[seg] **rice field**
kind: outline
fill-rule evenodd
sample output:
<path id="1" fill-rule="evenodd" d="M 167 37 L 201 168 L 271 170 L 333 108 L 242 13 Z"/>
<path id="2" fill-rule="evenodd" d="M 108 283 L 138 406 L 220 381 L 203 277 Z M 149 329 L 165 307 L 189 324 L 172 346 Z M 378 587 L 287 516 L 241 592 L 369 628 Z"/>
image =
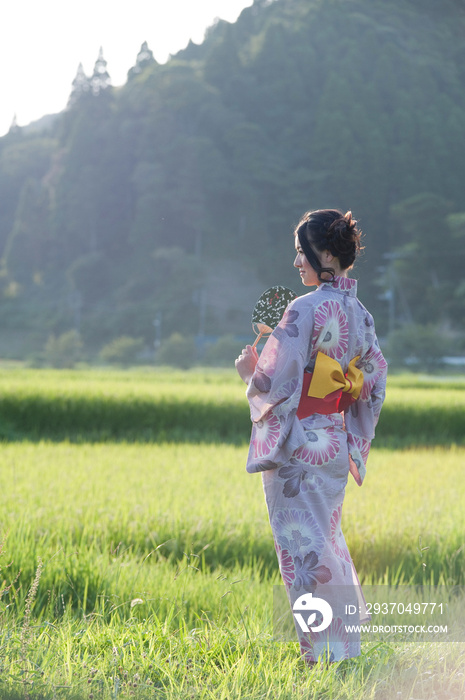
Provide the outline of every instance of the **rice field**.
<path id="1" fill-rule="evenodd" d="M 1 569 L 0 628 L 0 698 L 279 698 L 408 698 L 412 700 L 462 698 L 465 693 L 465 648 L 464 644 L 401 642 L 394 638 L 364 641 L 360 657 L 326 667 L 307 668 L 299 658 L 296 642 L 280 643 L 273 639 L 272 615 L 273 586 L 281 583 L 259 477 L 244 472 L 248 419 L 243 387 L 230 372 L 70 372 L 3 370 L 0 418 L 6 417 L 1 447 L 0 494 Z M 386 407 L 407 406 L 440 427 L 424 440 L 405 428 L 399 446 L 379 429 L 362 489 L 349 482 L 343 514 L 343 530 L 362 583 L 423 583 L 464 585 L 465 484 L 463 474 L 465 447 L 457 426 L 464 427 L 465 382 L 401 377 L 391 379 Z M 141 420 L 144 406 L 156 416 L 162 403 L 174 407 L 160 430 Z M 235 434 L 223 427 L 218 412 L 247 417 L 245 430 L 239 420 Z M 444 428 L 433 416 L 446 406 L 454 408 L 455 423 Z M 177 406 L 189 403 L 191 423 L 185 440 Z M 201 439 L 201 417 L 206 414 L 209 427 Z M 45 440 L 40 435 L 40 426 L 47 425 Z M 457 438 L 445 444 L 449 432 Z"/>

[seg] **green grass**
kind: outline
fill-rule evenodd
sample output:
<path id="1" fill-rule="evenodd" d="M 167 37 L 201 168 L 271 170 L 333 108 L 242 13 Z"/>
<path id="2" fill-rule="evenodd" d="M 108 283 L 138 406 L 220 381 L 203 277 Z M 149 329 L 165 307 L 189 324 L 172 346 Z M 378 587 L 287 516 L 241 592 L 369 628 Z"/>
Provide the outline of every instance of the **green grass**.
<path id="1" fill-rule="evenodd" d="M 365 643 L 363 658 L 338 664 L 338 670 L 312 672 L 302 666 L 295 644 L 279 645 L 271 639 L 272 587 L 280 581 L 259 476 L 244 473 L 245 448 L 210 445 L 91 445 L 26 443 L 3 446 L 0 481 L 2 529 L 8 532 L 3 560 L 6 583 L 22 572 L 14 586 L 17 591 L 3 597 L 10 606 L 3 614 L 3 662 L 10 671 L 4 687 L 23 693 L 25 678 L 35 683 L 31 689 L 70 698 L 93 687 L 95 697 L 111 697 L 118 677 L 118 695 L 129 695 L 131 688 L 144 697 L 158 687 L 159 697 L 291 697 L 294 685 L 307 697 L 359 697 L 363 687 L 378 688 L 392 688 L 395 667 L 404 674 L 394 682 L 403 689 L 408 679 L 426 685 L 431 668 L 438 662 L 436 645 L 406 645 Z M 365 486 L 349 485 L 344 512 L 344 530 L 359 572 L 364 580 L 383 581 L 400 575 L 405 580 L 422 581 L 425 562 L 427 578 L 449 582 L 463 582 L 462 537 L 464 525 L 462 467 L 465 449 L 410 451 L 373 450 Z M 28 645 L 20 643 L 27 595 L 40 557 L 44 564 L 34 605 Z M 440 674 L 444 681 L 461 688 L 460 677 L 450 680 L 450 653 L 460 665 L 459 650 L 445 647 Z M 421 656 L 416 665 L 424 670 L 419 676 L 406 671 L 407 660 L 419 646 L 430 661 Z M 386 493 L 403 478 L 403 495 L 386 500 Z M 430 549 L 422 555 L 418 550 L 419 540 Z M 316 678 L 324 693 L 313 690 Z"/>
<path id="2" fill-rule="evenodd" d="M 174 565 L 192 552 L 199 555 L 205 572 L 246 566 L 258 570 L 264 581 L 278 571 L 263 499 L 260 476 L 245 473 L 246 447 L 180 444 L 171 445 L 15 443 L 2 447 L 2 469 L 0 473 L 0 520 L 2 532 L 8 532 L 7 549 L 15 553 L 13 564 L 31 578 L 39 555 L 44 560 L 55 555 L 43 574 L 48 587 L 57 587 L 61 581 L 60 593 L 74 597 L 63 571 L 75 578 L 74 587 L 85 587 L 87 579 L 96 578 L 93 586 L 88 585 L 88 599 L 93 606 L 105 569 L 110 578 L 117 573 L 118 587 L 126 573 L 121 561 L 139 562 L 150 557 L 139 576 L 150 579 L 163 561 Z M 427 563 L 428 576 L 436 582 L 465 584 L 461 544 L 465 523 L 464 448 L 399 451 L 372 450 L 366 482 L 360 490 L 351 480 L 344 507 L 344 530 L 361 578 L 378 580 L 401 567 L 405 581 L 413 580 Z M 420 557 L 418 550 L 419 538 L 430 549 Z M 94 560 L 99 560 L 99 577 L 92 576 Z M 128 580 L 132 570 L 127 566 Z"/>
<path id="3" fill-rule="evenodd" d="M 245 473 L 246 445 L 215 442 L 207 434 L 205 442 L 124 442 L 124 431 L 118 441 L 86 442 L 87 434 L 81 431 L 81 442 L 12 441 L 1 444 L 0 495 L 0 531 L 5 535 L 0 560 L 3 594 L 0 599 L 0 698 L 210 698 L 308 698 L 323 699 L 462 698 L 465 693 L 465 656 L 463 644 L 401 643 L 394 638 L 364 641 L 362 656 L 324 668 L 308 669 L 301 660 L 295 643 L 278 644 L 272 637 L 272 589 L 280 580 L 259 476 Z M 343 515 L 343 529 L 361 579 L 366 582 L 464 584 L 463 534 L 465 527 L 464 447 L 420 446 L 415 449 L 373 448 L 363 488 L 349 482 Z M 156 403 L 162 395 L 181 403 L 180 390 L 211 408 L 220 394 L 228 406 L 234 400 L 247 413 L 243 389 L 231 373 L 71 372 L 21 372 L 4 373 L 5 394 L 23 396 L 29 411 L 28 396 L 71 397 L 110 397 L 114 405 L 130 406 L 132 397 Z M 459 397 L 458 410 L 462 410 L 464 387 L 401 376 L 392 380 L 388 395 L 394 406 L 397 395 L 434 413 L 445 398 Z M 31 593 L 34 577 L 39 585 Z"/>
<path id="4" fill-rule="evenodd" d="M 10 666 L 10 690 L 1 697 L 82 698 L 148 698 L 220 700 L 236 699 L 247 700 L 306 698 L 313 700 L 367 698 L 390 700 L 394 698 L 414 698 L 461 699 L 465 689 L 463 675 L 465 657 L 459 646 L 452 649 L 442 644 L 418 645 L 382 644 L 365 646 L 364 656 L 329 667 L 309 669 L 299 659 L 295 645 L 276 644 L 258 625 L 252 626 L 247 639 L 241 627 L 204 625 L 191 630 L 181 629 L 175 634 L 168 634 L 159 620 L 152 618 L 141 622 L 131 621 L 125 626 L 103 624 L 99 619 L 81 621 L 67 619 L 54 629 L 43 626 L 32 633 L 31 645 L 42 650 L 40 671 L 19 656 Z"/>
<path id="5" fill-rule="evenodd" d="M 228 371 L 196 371 L 190 372 L 144 371 L 119 372 L 111 371 L 86 371 L 28 370 L 20 369 L 1 372 L 0 419 L 0 439 L 8 440 L 48 438 L 54 440 L 72 439 L 76 441 L 129 440 L 138 441 L 183 440 L 200 441 L 211 440 L 244 443 L 250 430 L 250 421 L 244 401 L 244 386 L 238 376 Z"/>
<path id="6" fill-rule="evenodd" d="M 247 443 L 250 433 L 250 420 L 244 396 L 244 385 L 233 370 L 195 370 L 183 372 L 152 370 L 148 369 L 122 372 L 86 370 L 72 371 L 13 369 L 0 371 L 0 440 L 71 440 L 76 442 L 127 441 L 177 441 L 229 443 L 239 445 Z M 465 379 L 461 377 L 441 382 L 413 375 L 400 375 L 390 379 L 386 399 L 377 433 L 377 445 L 395 448 L 426 445 L 465 445 Z"/>

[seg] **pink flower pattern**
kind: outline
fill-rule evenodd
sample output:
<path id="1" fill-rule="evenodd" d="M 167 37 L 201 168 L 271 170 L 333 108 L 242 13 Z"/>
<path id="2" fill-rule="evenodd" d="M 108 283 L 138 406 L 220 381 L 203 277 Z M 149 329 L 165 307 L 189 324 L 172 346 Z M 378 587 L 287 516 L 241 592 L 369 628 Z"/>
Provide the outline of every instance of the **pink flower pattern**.
<path id="1" fill-rule="evenodd" d="M 333 284 L 333 288 L 336 287 L 343 291 L 348 291 L 353 289 L 356 284 L 355 280 L 347 277 L 335 277 Z"/>
<path id="2" fill-rule="evenodd" d="M 255 457 L 261 459 L 269 454 L 276 445 L 279 438 L 280 430 L 280 420 L 270 411 L 265 418 L 255 423 L 251 441 Z"/>
<path id="3" fill-rule="evenodd" d="M 348 349 L 349 341 L 348 321 L 347 316 L 340 303 L 333 300 L 326 300 L 317 306 L 315 310 L 312 340 L 313 351 L 311 356 L 315 357 L 318 351 L 321 351 L 333 358 L 339 361 L 343 359 Z"/>
<path id="4" fill-rule="evenodd" d="M 320 467 L 325 465 L 335 459 L 339 452 L 340 448 L 339 438 L 334 428 L 328 428 L 310 431 L 307 431 L 307 442 L 295 451 L 293 455 L 293 459 L 306 464 Z"/>
<path id="5" fill-rule="evenodd" d="M 371 315 L 367 314 L 363 322 L 359 326 L 357 332 L 357 345 L 356 354 L 362 356 L 366 354 L 373 343 L 375 336 L 374 322 Z"/>
<path id="6" fill-rule="evenodd" d="M 311 630 L 309 634 L 302 635 L 299 641 L 301 653 L 306 662 L 314 662 L 319 659 L 325 659 L 330 662 L 337 661 L 348 657 L 349 653 L 349 638 L 345 628 L 345 624 L 341 618 L 336 618 L 332 622 L 328 629 L 321 632 L 314 633 Z"/>
<path id="7" fill-rule="evenodd" d="M 363 438 L 354 435 L 350 437 L 349 452 L 352 445 L 357 450 L 361 456 L 364 464 L 366 464 L 370 450 L 371 442 Z"/>
<path id="8" fill-rule="evenodd" d="M 277 554 L 280 571 L 283 581 L 286 587 L 290 587 L 295 579 L 295 567 L 293 558 L 288 550 L 282 548 L 279 544 L 275 543 L 275 546 Z"/>
<path id="9" fill-rule="evenodd" d="M 299 641 L 300 651 L 302 656 L 306 662 L 314 662 L 318 659 L 314 655 L 313 643 L 312 642 L 309 634 L 303 634 L 299 636 Z"/>
<path id="10" fill-rule="evenodd" d="M 341 512 L 349 470 L 347 447 L 359 467 L 352 470 L 358 484 L 363 480 L 366 460 L 384 395 L 386 364 L 377 344 L 373 319 L 356 297 L 356 281 L 337 277 L 332 283 L 322 283 L 317 290 L 294 300 L 266 344 L 253 379 L 247 389 L 253 423 L 251 446 L 247 467 L 248 472 L 261 471 L 265 496 L 281 574 L 291 606 L 304 591 L 330 601 L 336 596 L 335 618 L 325 632 L 306 634 L 295 624 L 303 656 L 311 662 L 327 652 L 327 660 L 338 660 L 360 654 L 360 635 L 353 637 L 345 633 L 344 625 L 354 621 L 338 605 L 347 599 L 343 589 L 348 588 L 347 600 L 353 600 L 353 588 L 362 599 L 364 594 L 354 576 L 353 564 L 341 530 Z M 364 373 L 364 388 L 358 400 L 342 415 L 337 413 L 329 415 L 313 414 L 300 421 L 295 412 L 300 400 L 304 370 L 311 370 L 318 350 L 336 360 L 345 368 L 354 357 L 361 356 L 357 365 Z"/>
<path id="11" fill-rule="evenodd" d="M 364 382 L 361 394 L 361 399 L 365 401 L 369 399 L 374 385 L 378 382 L 381 377 L 385 372 L 387 368 L 387 364 L 377 344 L 374 344 L 358 364 L 364 375 Z"/>
<path id="12" fill-rule="evenodd" d="M 298 382 L 297 378 L 295 378 L 277 387 L 276 391 L 273 395 L 273 399 L 277 402 L 283 401 L 281 400 L 286 399 L 295 393 Z"/>
<path id="13" fill-rule="evenodd" d="M 328 629 L 316 633 L 310 632 L 311 641 L 313 645 L 313 652 L 317 658 L 320 656 L 326 656 L 329 651 L 329 661 L 334 661 L 343 658 L 347 658 L 349 650 L 349 638 L 345 628 L 345 622 L 339 617 L 334 619 Z"/>
<path id="14" fill-rule="evenodd" d="M 312 551 L 318 554 L 323 550 L 324 544 L 324 538 L 320 528 L 311 512 L 305 510 L 291 509 L 281 509 L 273 519 L 273 529 L 275 540 L 279 546 L 286 550 L 294 557 L 299 554 Z"/>
<path id="15" fill-rule="evenodd" d="M 335 276 L 332 281 L 325 282 L 321 284 L 320 289 L 321 290 L 326 288 L 332 290 L 339 290 L 342 292 L 347 293 L 351 296 L 356 296 L 357 284 L 357 280 L 347 277 Z"/>
<path id="16" fill-rule="evenodd" d="M 334 510 L 331 516 L 330 531 L 332 545 L 337 556 L 342 558 L 349 563 L 351 560 L 341 529 L 341 521 L 342 503 Z"/>

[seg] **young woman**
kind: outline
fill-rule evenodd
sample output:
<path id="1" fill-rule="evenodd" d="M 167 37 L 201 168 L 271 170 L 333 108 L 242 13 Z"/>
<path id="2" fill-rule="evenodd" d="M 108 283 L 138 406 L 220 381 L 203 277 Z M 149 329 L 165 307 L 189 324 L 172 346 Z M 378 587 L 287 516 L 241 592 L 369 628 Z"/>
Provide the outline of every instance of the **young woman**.
<path id="1" fill-rule="evenodd" d="M 302 626 L 294 615 L 302 655 L 310 664 L 323 655 L 332 662 L 360 654 L 360 635 L 348 632 L 347 627 L 370 619 L 364 612 L 364 600 L 356 572 L 341 530 L 341 512 L 349 470 L 359 486 L 363 481 L 369 449 L 384 398 L 387 366 L 379 347 L 372 317 L 357 298 L 357 282 L 347 276 L 360 250 L 360 233 L 350 211 L 344 214 L 336 210 L 319 210 L 304 214 L 295 232 L 296 266 L 305 286 L 317 286 L 316 290 L 295 299 L 288 307 L 281 321 L 266 343 L 260 357 L 249 344 L 235 362 L 237 371 L 246 383 L 253 424 L 247 467 L 248 472 L 261 472 L 268 511 L 281 573 L 292 608 L 306 594 L 325 600 L 331 605 L 333 618 L 325 631 L 314 631 L 318 624 Z"/>

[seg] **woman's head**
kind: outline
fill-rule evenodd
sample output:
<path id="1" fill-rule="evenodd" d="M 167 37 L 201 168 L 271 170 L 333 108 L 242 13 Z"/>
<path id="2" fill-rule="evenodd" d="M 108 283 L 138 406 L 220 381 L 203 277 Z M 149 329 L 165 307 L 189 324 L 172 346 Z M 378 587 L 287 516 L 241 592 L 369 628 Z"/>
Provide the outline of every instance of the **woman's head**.
<path id="1" fill-rule="evenodd" d="M 345 214 L 337 210 L 331 209 L 324 209 L 305 213 L 294 232 L 296 236 L 308 262 L 316 273 L 319 281 L 327 281 L 334 277 L 338 268 L 342 271 L 347 270 L 352 267 L 359 252 L 362 248 L 360 243 L 361 233 L 357 227 L 357 221 L 353 219 L 350 210 Z M 322 264 L 322 259 L 336 259 L 334 266 L 330 264 L 326 267 Z"/>

